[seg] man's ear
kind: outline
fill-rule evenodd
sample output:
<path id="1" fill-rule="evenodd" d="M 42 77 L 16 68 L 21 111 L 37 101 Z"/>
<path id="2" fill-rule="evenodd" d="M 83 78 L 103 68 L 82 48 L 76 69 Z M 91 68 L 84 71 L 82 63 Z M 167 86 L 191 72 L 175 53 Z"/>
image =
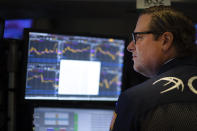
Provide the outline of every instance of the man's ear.
<path id="1" fill-rule="evenodd" d="M 166 51 L 170 49 L 173 45 L 172 46 L 174 37 L 173 34 L 170 32 L 166 32 L 162 34 L 163 44 L 162 42 L 162 47 L 163 51 Z"/>

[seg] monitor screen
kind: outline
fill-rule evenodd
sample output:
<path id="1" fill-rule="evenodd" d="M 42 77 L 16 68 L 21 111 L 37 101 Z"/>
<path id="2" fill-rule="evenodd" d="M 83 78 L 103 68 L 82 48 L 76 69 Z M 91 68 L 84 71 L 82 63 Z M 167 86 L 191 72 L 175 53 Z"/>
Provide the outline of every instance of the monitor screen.
<path id="1" fill-rule="evenodd" d="M 75 35 L 66 35 L 51 33 L 47 33 L 31 31 L 28 31 L 27 36 L 28 40 L 27 41 L 28 47 L 27 56 L 27 60 L 25 90 L 25 99 L 50 100 L 87 100 L 110 101 L 116 101 L 121 91 L 121 85 L 123 61 L 123 57 L 125 44 L 125 39 L 116 38 L 87 36 Z"/>
<path id="2" fill-rule="evenodd" d="M 113 114 L 113 110 L 103 109 L 88 109 L 68 108 L 50 108 L 42 107 L 38 107 L 34 109 L 33 119 L 34 131 L 109 131 L 110 124 Z"/>
<path id="3" fill-rule="evenodd" d="M 4 38 L 19 39 L 23 39 L 23 34 L 24 28 L 31 28 L 32 26 L 32 21 L 33 23 L 32 19 L 12 19 L 8 20 L 5 20 L 5 27 L 4 34 Z"/>

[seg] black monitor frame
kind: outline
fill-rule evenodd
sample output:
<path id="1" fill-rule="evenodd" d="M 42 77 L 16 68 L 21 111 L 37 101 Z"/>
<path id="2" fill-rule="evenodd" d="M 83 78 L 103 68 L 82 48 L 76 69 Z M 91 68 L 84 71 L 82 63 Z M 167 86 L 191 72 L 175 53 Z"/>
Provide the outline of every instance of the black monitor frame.
<path id="1" fill-rule="evenodd" d="M 23 74 L 22 82 L 23 88 L 23 95 L 22 95 L 24 100 L 30 102 L 28 101 L 39 102 L 37 103 L 41 102 L 41 104 L 44 100 L 44 104 L 47 101 L 54 101 L 62 103 L 60 102 L 64 101 L 65 103 L 65 101 L 69 103 L 69 102 L 73 103 L 78 102 L 83 102 L 91 104 L 95 102 L 95 101 L 99 103 L 99 102 L 108 103 L 112 103 L 112 107 L 114 104 L 114 102 L 118 99 L 114 100 L 96 100 L 86 99 L 88 100 L 78 99 L 73 100 L 71 99 L 60 99 L 62 100 L 56 99 L 24 99 L 25 97 L 26 81 L 25 79 L 27 71 L 27 66 L 28 60 L 27 56 L 28 52 L 28 41 L 29 41 L 28 37 L 28 33 L 31 32 L 48 33 L 52 34 L 65 35 L 71 35 L 82 36 L 86 37 L 87 36 L 91 37 L 108 38 L 113 38 L 121 40 L 124 40 L 126 45 L 127 39 L 127 38 L 121 36 L 109 35 L 102 35 L 86 33 L 79 33 L 61 32 L 57 33 L 56 31 L 37 30 L 38 29 L 25 29 L 24 32 L 24 44 L 25 48 L 24 53 L 24 59 Z M 124 59 L 123 57 L 122 60 L 122 64 L 123 66 Z M 124 50 L 125 50 L 124 48 L 123 52 L 124 54 Z M 123 68 L 122 66 L 122 70 L 123 72 Z M 122 78 L 121 79 L 122 81 Z"/>

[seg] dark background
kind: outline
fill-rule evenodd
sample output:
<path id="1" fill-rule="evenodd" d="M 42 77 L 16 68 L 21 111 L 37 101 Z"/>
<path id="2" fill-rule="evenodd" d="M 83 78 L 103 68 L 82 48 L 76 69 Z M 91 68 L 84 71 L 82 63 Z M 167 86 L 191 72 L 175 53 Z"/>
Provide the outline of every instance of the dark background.
<path id="1" fill-rule="evenodd" d="M 84 33 L 108 35 L 114 35 L 128 38 L 130 33 L 134 30 L 135 26 L 140 10 L 136 9 L 136 4 L 135 0 L 18 0 L 14 1 L 10 0 L 0 0 L 0 18 L 5 19 L 23 19 L 28 18 L 33 19 L 33 28 L 38 29 L 51 30 L 57 32 L 63 32 Z M 32 110 L 34 106 L 60 106 L 58 107 L 66 106 L 87 107 L 93 104 L 93 102 L 85 103 L 74 103 L 64 102 L 46 101 L 28 102 L 23 100 L 24 86 L 23 80 L 24 76 L 20 75 L 24 72 L 24 44 L 25 44 L 23 40 L 0 40 L 0 78 L 1 82 L 0 93 L 0 118 L 1 122 L 0 126 L 0 130 L 5 131 L 9 130 L 9 123 L 12 119 L 12 115 L 8 115 L 10 108 L 14 110 L 14 131 L 24 130 L 31 131 L 32 129 Z M 140 83 L 147 79 L 134 71 L 132 67 L 132 60 L 131 54 L 125 51 L 122 85 L 122 90 L 123 90 Z M 182 11 L 192 19 L 197 24 L 197 0 L 171 0 L 171 5 L 176 8 Z M 114 107 L 114 103 L 101 103 L 97 102 L 96 106 L 101 108 L 106 107 Z M 10 93 L 14 94 L 13 99 L 10 99 Z M 13 52 L 13 44 L 17 51 L 18 52 Z M 10 78 L 14 77 L 14 81 L 10 80 Z M 9 106 L 11 102 L 14 106 Z M 14 89 L 10 89 L 13 85 Z M 124 45 L 127 46 L 128 42 Z"/>

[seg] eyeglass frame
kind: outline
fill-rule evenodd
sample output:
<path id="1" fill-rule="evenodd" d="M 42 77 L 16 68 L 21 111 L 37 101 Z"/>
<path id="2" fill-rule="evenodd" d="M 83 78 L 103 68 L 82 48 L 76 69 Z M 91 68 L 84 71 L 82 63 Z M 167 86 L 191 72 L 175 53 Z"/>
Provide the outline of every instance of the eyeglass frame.
<path id="1" fill-rule="evenodd" d="M 151 31 L 147 31 L 145 32 L 133 32 L 131 33 L 132 37 L 132 41 L 134 41 L 135 46 L 137 41 L 136 40 L 136 35 L 139 34 L 160 34 L 160 35 L 164 33 L 165 32 L 157 32 Z"/>

